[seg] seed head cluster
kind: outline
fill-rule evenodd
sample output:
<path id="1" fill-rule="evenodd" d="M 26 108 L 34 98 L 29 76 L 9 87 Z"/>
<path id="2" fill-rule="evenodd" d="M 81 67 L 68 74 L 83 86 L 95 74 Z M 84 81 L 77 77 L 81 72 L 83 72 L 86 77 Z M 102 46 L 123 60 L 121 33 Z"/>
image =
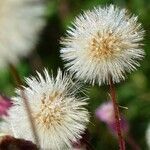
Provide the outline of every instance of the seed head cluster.
<path id="1" fill-rule="evenodd" d="M 142 28 L 140 23 L 137 22 L 137 17 L 133 15 L 132 16 L 124 9 L 120 9 L 112 5 L 104 8 L 99 7 L 93 10 L 84 12 L 83 14 L 78 16 L 73 23 L 73 26 L 67 30 L 67 36 L 61 40 L 62 47 L 61 52 L 61 56 L 64 61 L 66 61 L 66 66 L 70 72 L 74 73 L 77 78 L 84 79 L 84 81 L 88 81 L 94 84 L 98 82 L 100 86 L 103 83 L 108 83 L 110 76 L 114 82 L 119 82 L 124 79 L 126 72 L 130 72 L 136 69 L 139 64 L 138 60 L 142 59 L 144 55 L 144 51 L 142 49 L 142 45 L 141 40 L 142 42 L 144 32 Z"/>
<path id="2" fill-rule="evenodd" d="M 83 97 L 81 98 L 77 96 L 81 86 L 78 82 L 73 82 L 70 76 L 66 74 L 62 75 L 62 72 L 59 70 L 56 78 L 49 76 L 48 72 L 46 69 L 44 72 L 44 78 L 39 72 L 37 77 L 32 77 L 26 79 L 28 87 L 24 87 L 24 92 L 31 108 L 32 117 L 36 127 L 40 142 L 40 147 L 45 150 L 49 149 L 50 150 L 54 150 L 71 149 L 72 145 L 72 142 L 75 142 L 80 139 L 82 134 L 86 128 L 86 126 L 89 121 L 89 113 L 85 107 L 87 104 L 87 98 Z M 11 130 L 13 134 L 16 138 L 23 138 L 27 140 L 35 141 L 32 134 L 31 127 L 27 115 L 26 109 L 23 102 L 20 91 L 18 89 L 17 94 L 18 96 L 14 98 L 14 106 L 10 109 L 9 113 L 9 117 L 5 119 L 7 123 L 7 131 L 4 127 L 1 129 L 7 133 Z"/>

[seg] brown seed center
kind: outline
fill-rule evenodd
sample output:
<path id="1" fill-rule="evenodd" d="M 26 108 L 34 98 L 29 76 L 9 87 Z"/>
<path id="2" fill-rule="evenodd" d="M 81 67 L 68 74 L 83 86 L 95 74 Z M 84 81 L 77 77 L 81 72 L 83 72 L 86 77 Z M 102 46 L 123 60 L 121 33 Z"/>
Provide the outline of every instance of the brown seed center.
<path id="1" fill-rule="evenodd" d="M 48 129 L 53 126 L 57 124 L 60 124 L 63 116 L 62 107 L 61 98 L 61 94 L 57 92 L 53 92 L 50 96 L 46 97 L 45 93 L 43 97 L 41 100 L 40 110 L 34 115 L 34 117 L 36 121 L 37 124 L 41 124 L 44 127 Z"/>
<path id="2" fill-rule="evenodd" d="M 92 56 L 94 58 L 103 59 L 113 57 L 113 54 L 119 51 L 120 51 L 120 42 L 121 42 L 118 37 L 115 36 L 111 33 L 106 33 L 102 35 L 99 33 L 91 39 L 90 48 L 90 56 Z"/>

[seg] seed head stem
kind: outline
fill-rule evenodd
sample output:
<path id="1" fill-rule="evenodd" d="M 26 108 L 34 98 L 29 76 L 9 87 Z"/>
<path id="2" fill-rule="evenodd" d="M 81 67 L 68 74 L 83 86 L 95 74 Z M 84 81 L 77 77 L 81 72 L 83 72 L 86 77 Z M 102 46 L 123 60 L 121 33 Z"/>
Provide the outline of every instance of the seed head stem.
<path id="1" fill-rule="evenodd" d="M 116 130 L 117 132 L 119 144 L 120 150 L 125 150 L 125 142 L 123 138 L 121 129 L 120 118 L 119 110 L 118 105 L 116 101 L 116 93 L 113 81 L 112 82 L 112 78 L 109 79 L 110 81 L 109 80 L 110 84 L 110 91 L 111 99 L 113 104 L 115 117 Z"/>
<path id="2" fill-rule="evenodd" d="M 16 86 L 20 89 L 22 97 L 23 103 L 24 101 L 25 108 L 27 112 L 28 118 L 30 122 L 32 132 L 35 142 L 36 145 L 39 146 L 39 140 L 36 130 L 34 122 L 31 115 L 31 109 L 25 94 L 23 90 L 23 86 L 22 88 L 23 83 L 20 77 L 16 68 L 11 64 L 9 64 L 10 71 L 16 83 Z"/>

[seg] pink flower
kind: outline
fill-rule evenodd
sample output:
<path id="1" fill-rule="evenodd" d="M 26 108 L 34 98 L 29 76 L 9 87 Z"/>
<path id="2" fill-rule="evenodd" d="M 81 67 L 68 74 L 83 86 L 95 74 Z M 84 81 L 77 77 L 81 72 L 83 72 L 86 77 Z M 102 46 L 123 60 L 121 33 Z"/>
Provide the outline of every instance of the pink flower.
<path id="1" fill-rule="evenodd" d="M 97 118 L 101 120 L 101 121 L 106 123 L 109 124 L 115 122 L 115 118 L 114 113 L 113 106 L 111 102 L 107 102 L 103 103 L 100 107 L 97 108 L 95 113 Z"/>
<path id="2" fill-rule="evenodd" d="M 7 116 L 9 114 L 7 112 L 8 110 L 12 105 L 11 99 L 10 101 L 9 99 L 5 97 L 0 95 L 0 117 L 4 116 L 3 115 Z"/>
<path id="3" fill-rule="evenodd" d="M 116 127 L 115 118 L 113 106 L 112 102 L 107 102 L 103 103 L 100 107 L 97 108 L 95 113 L 97 118 L 103 122 L 107 124 L 107 126 L 111 132 L 112 133 L 115 135 L 116 135 Z M 127 121 L 122 114 L 120 117 L 121 128 L 123 132 L 123 134 L 126 134 L 128 132 L 129 128 L 128 122 Z"/>
<path id="4" fill-rule="evenodd" d="M 126 119 L 122 116 L 121 117 L 121 121 L 120 119 L 121 127 L 123 135 L 127 134 L 129 130 L 129 125 Z M 117 135 L 116 127 L 116 123 L 115 122 L 111 124 L 107 124 L 107 125 L 109 129 L 112 133 L 112 134 Z"/>

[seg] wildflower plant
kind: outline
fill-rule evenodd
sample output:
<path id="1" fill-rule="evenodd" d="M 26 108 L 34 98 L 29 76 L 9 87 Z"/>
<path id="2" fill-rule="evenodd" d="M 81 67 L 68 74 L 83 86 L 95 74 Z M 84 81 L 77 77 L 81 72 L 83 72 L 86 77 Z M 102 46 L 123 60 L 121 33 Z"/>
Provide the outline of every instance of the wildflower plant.
<path id="1" fill-rule="evenodd" d="M 95 84 L 96 81 L 100 85 L 103 83 L 109 83 L 110 76 L 114 82 L 119 82 L 125 78 L 125 73 L 130 72 L 136 69 L 139 64 L 138 60 L 142 59 L 144 55 L 144 52 L 141 47 L 143 38 L 144 31 L 141 27 L 141 24 L 137 22 L 137 17 L 133 15 L 131 16 L 126 9 L 120 9 L 112 5 L 109 6 L 104 8 L 100 7 L 90 11 L 87 11 L 77 17 L 72 24 L 74 25 L 67 30 L 67 36 L 61 40 L 62 47 L 61 51 L 61 56 L 63 60 L 67 62 L 66 65 L 67 69 L 71 72 L 74 73 L 77 78 L 84 79 L 85 82 L 90 81 L 90 83 Z"/>
<path id="2" fill-rule="evenodd" d="M 76 142 L 77 140 L 81 138 L 81 135 L 84 131 L 89 120 L 89 114 L 87 110 L 84 106 L 86 106 L 88 98 L 84 97 L 80 98 L 77 95 L 81 86 L 78 82 L 73 82 L 70 77 L 66 74 L 62 75 L 62 73 L 59 69 L 56 79 L 55 77 L 49 75 L 47 69 L 44 72 L 44 78 L 39 72 L 37 77 L 32 77 L 26 79 L 28 87 L 24 87 L 24 92 L 29 103 L 32 118 L 35 125 L 36 131 L 39 138 L 39 144 L 40 148 L 45 149 L 59 150 L 64 149 L 68 149 L 72 147 L 72 142 Z M 14 102 L 14 106 L 10 109 L 8 118 L 6 118 L 6 122 L 11 126 L 9 127 L 13 134 L 17 138 L 23 138 L 35 142 L 32 133 L 30 123 L 27 116 L 26 108 L 23 102 L 21 92 L 19 89 L 17 92 L 17 97 L 13 98 Z M 3 128 L 4 132 L 6 130 Z"/>
<path id="3" fill-rule="evenodd" d="M 25 87 L 15 66 L 21 57 L 27 56 L 32 50 L 38 39 L 38 35 L 45 24 L 44 16 L 46 5 L 45 0 L 5 0 L 0 2 L 0 59 L 0 68 L 9 66 L 10 71 L 17 85 L 16 96 L 11 99 L 14 101 L 7 101 L 6 97 L 0 96 L 0 116 L 2 116 L 4 121 L 0 124 L 0 148 L 12 145 L 18 148 L 30 146 L 34 149 L 53 150 L 64 150 L 93 149 L 90 143 L 89 133 L 86 129 L 89 119 L 89 113 L 86 107 L 88 103 L 88 96 L 81 97 L 82 89 L 82 85 L 78 79 L 82 80 L 86 83 L 93 85 L 97 84 L 100 86 L 104 84 L 109 85 L 109 96 L 111 101 L 103 104 L 97 108 L 96 113 L 97 118 L 104 122 L 113 134 L 118 137 L 118 141 L 120 150 L 126 150 L 125 140 L 131 145 L 133 149 L 140 149 L 129 134 L 129 125 L 124 116 L 120 114 L 118 104 L 116 98 L 115 83 L 118 83 L 126 79 L 127 74 L 137 69 L 140 65 L 139 61 L 143 59 L 145 53 L 142 47 L 142 43 L 144 31 L 141 25 L 138 21 L 138 17 L 129 13 L 126 9 L 121 9 L 113 5 L 103 7 L 97 7 L 92 10 L 88 10 L 77 16 L 71 26 L 67 30 L 67 35 L 60 40 L 61 47 L 60 52 L 61 57 L 65 62 L 65 67 L 71 74 L 63 73 L 59 68 L 56 77 L 50 75 L 46 68 L 42 74 L 38 72 L 33 76 L 26 78 Z M 149 140 L 149 128 L 146 135 L 147 140 Z M 72 80 L 72 76 L 76 78 L 76 81 Z M 38 58 L 35 63 L 39 62 Z"/>
<path id="4" fill-rule="evenodd" d="M 142 48 L 142 43 L 144 32 L 142 28 L 140 23 L 138 23 L 138 19 L 135 15 L 130 15 L 126 9 L 121 9 L 112 5 L 103 8 L 99 7 L 94 9 L 83 12 L 83 14 L 79 15 L 72 24 L 72 26 L 68 28 L 66 37 L 62 38 L 61 42 L 62 46 L 60 53 L 62 58 L 66 63 L 65 65 L 68 70 L 75 75 L 75 77 L 83 80 L 86 82 L 90 82 L 93 86 L 96 82 L 100 85 L 105 83 L 110 85 L 110 93 L 115 115 L 116 123 L 116 129 L 118 134 L 119 144 L 121 150 L 125 150 L 125 143 L 122 135 L 121 128 L 121 124 L 120 120 L 119 109 L 116 100 L 116 94 L 114 84 L 119 82 L 125 79 L 126 72 L 130 72 L 136 69 L 140 65 L 138 60 L 141 60 L 145 54 Z"/>

